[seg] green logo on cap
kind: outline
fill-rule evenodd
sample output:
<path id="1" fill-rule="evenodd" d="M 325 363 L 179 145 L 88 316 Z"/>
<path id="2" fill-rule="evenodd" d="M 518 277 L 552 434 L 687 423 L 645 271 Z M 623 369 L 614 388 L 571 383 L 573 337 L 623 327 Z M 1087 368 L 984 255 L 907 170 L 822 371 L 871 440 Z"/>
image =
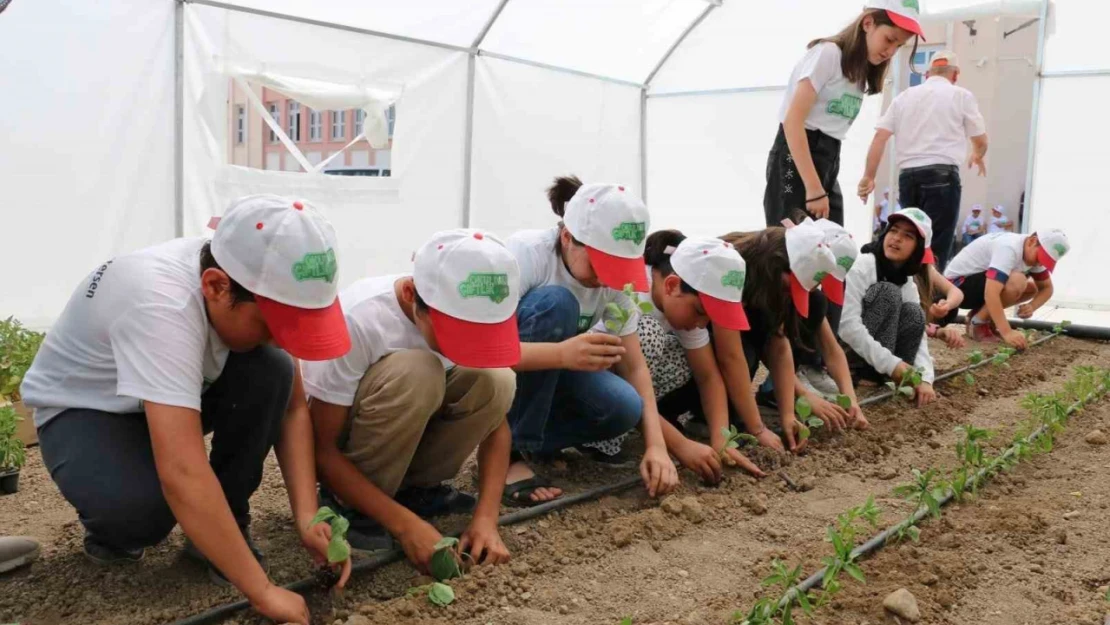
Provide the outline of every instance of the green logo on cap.
<path id="1" fill-rule="evenodd" d="M 828 114 L 842 117 L 853 121 L 858 115 L 861 109 L 863 100 L 860 97 L 849 94 L 843 94 L 840 98 L 829 101 L 826 111 Z"/>
<path id="2" fill-rule="evenodd" d="M 620 241 L 624 240 L 631 241 L 638 245 L 644 240 L 646 228 L 644 222 L 624 222 L 612 230 L 612 236 L 615 241 Z"/>
<path id="3" fill-rule="evenodd" d="M 332 283 L 337 273 L 337 264 L 334 250 L 329 248 L 326 252 L 306 254 L 301 260 L 292 265 L 292 272 L 295 279 L 300 282 L 311 280 L 321 280 Z"/>
<path id="4" fill-rule="evenodd" d="M 850 256 L 842 256 L 837 258 L 837 265 L 841 267 L 846 271 L 849 271 L 852 267 L 854 263 L 854 259 Z"/>
<path id="5" fill-rule="evenodd" d="M 902 6 L 905 8 L 910 8 L 919 13 L 920 13 L 920 9 L 919 4 L 917 0 L 902 0 Z"/>
<path id="6" fill-rule="evenodd" d="M 1053 247 L 1059 257 L 1061 257 L 1067 253 L 1068 249 L 1064 244 L 1060 243 L 1055 243 Z"/>
<path id="7" fill-rule="evenodd" d="M 723 286 L 730 286 L 742 291 L 745 283 L 745 272 L 736 270 L 731 270 L 722 277 L 721 282 Z"/>
<path id="8" fill-rule="evenodd" d="M 927 216 L 921 210 L 914 208 L 904 210 L 907 215 L 918 221 L 925 221 Z"/>
<path id="9" fill-rule="evenodd" d="M 487 297 L 497 305 L 506 299 L 510 293 L 508 275 L 503 273 L 470 273 L 466 280 L 459 283 L 458 288 L 459 293 L 463 298 L 482 297 Z"/>
<path id="10" fill-rule="evenodd" d="M 815 283 L 820 283 L 828 276 L 828 272 L 821 271 L 815 274 L 813 279 Z"/>

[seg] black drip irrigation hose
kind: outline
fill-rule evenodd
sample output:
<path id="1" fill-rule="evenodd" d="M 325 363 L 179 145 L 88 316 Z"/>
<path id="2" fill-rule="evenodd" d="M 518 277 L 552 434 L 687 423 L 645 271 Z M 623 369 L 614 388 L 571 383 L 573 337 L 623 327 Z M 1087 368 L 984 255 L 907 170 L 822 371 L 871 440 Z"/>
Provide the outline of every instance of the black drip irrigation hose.
<path id="1" fill-rule="evenodd" d="M 1095 326 L 1070 324 L 1066 325 L 1059 323 L 1037 320 L 1007 319 L 1012 328 L 1054 332 L 1058 330 L 1063 334 L 1080 339 L 1110 340 L 1110 328 Z M 967 318 L 963 315 L 958 315 L 955 321 L 959 323 L 965 323 Z"/>
<path id="2" fill-rule="evenodd" d="M 603 486 L 503 515 L 497 520 L 500 526 L 516 524 L 542 516 L 550 512 L 570 507 L 579 503 L 591 501 L 606 495 L 626 490 L 640 483 L 642 478 L 634 476 L 612 484 Z M 212 608 L 204 612 L 175 621 L 170 625 L 209 625 L 249 607 L 249 601 L 244 599 Z M 355 572 L 372 571 L 403 559 L 405 554 L 402 549 L 396 548 L 390 551 L 352 564 L 352 576 Z M 315 575 L 284 585 L 283 588 L 294 592 L 303 593 L 315 587 L 316 583 Z M 938 376 L 934 382 L 939 382 L 991 363 L 992 358 L 985 358 L 982 362 L 957 369 Z M 887 391 L 860 401 L 861 406 L 873 404 L 894 396 L 894 391 Z M 1036 346 L 1054 338 L 1056 333 L 1030 343 L 1029 347 Z"/>
<path id="3" fill-rule="evenodd" d="M 568 496 L 503 515 L 498 520 L 498 525 L 503 526 L 521 523 L 576 504 L 597 499 L 607 495 L 629 489 L 642 482 L 641 476 L 636 475 L 612 484 L 606 485 L 573 495 Z M 250 606 L 249 600 L 244 599 L 219 606 L 208 610 L 173 622 L 172 625 L 206 625 L 214 623 Z M 405 557 L 404 551 L 398 547 L 388 552 L 352 563 L 352 576 L 355 572 L 372 571 L 401 560 Z M 317 583 L 314 575 L 282 586 L 288 591 L 303 593 L 315 587 Z"/>
<path id="4" fill-rule="evenodd" d="M 852 551 L 853 559 L 869 556 L 886 545 L 887 541 L 896 536 L 906 528 L 918 523 L 930 513 L 928 507 L 922 506 L 907 518 L 879 533 Z M 827 568 L 823 567 L 787 592 L 778 603 L 780 607 L 795 600 L 797 594 L 807 592 L 817 587 L 823 579 Z M 1010 447 L 996 460 L 976 473 L 969 485 L 981 483 L 1000 461 L 1015 454 L 1016 444 Z M 1103 383 L 1084 398 L 1077 401 L 1069 407 L 1066 414 L 1070 415 L 1092 399 L 1107 393 L 1108 387 Z M 1025 443 L 1030 444 L 1043 435 L 1048 426 L 1042 425 L 1025 438 Z M 953 490 L 948 489 L 946 493 L 938 502 L 940 507 L 944 507 L 956 498 Z"/>
<path id="5" fill-rule="evenodd" d="M 936 377 L 934 383 L 947 380 L 981 367 L 991 364 L 993 361 L 993 357 L 984 356 L 983 360 L 978 363 L 966 366 L 947 372 Z M 884 391 L 883 393 L 867 398 L 859 402 L 861 407 L 879 402 L 894 396 L 897 391 Z M 1056 337 L 1056 334 L 1050 334 L 1029 344 L 1028 348 L 1040 345 Z"/>

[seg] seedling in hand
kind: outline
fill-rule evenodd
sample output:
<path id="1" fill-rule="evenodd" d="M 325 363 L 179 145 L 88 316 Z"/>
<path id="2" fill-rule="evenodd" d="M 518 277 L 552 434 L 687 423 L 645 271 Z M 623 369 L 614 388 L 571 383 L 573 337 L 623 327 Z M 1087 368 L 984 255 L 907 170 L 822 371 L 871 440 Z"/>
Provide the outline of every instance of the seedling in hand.
<path id="1" fill-rule="evenodd" d="M 327 550 L 327 565 L 318 569 L 316 575 L 317 581 L 322 587 L 330 589 L 339 581 L 340 575 L 334 566 L 349 559 L 350 555 L 350 546 L 346 538 L 346 534 L 349 528 L 349 520 L 334 512 L 330 507 L 324 506 L 319 509 L 310 523 L 310 527 L 322 522 L 328 522 L 331 528 L 331 538 Z"/>
<path id="2" fill-rule="evenodd" d="M 604 325 L 612 334 L 618 334 L 622 331 L 638 309 L 642 314 L 649 314 L 653 309 L 652 303 L 641 301 L 639 296 L 633 289 L 633 285 L 629 283 L 623 287 L 623 293 L 635 307 L 626 309 L 614 302 L 608 303 L 605 308 Z"/>
<path id="3" fill-rule="evenodd" d="M 727 428 L 722 428 L 721 432 L 725 439 L 725 443 L 718 451 L 721 458 L 725 458 L 729 449 L 737 449 L 742 441 L 752 444 L 756 444 L 759 440 L 749 434 L 738 431 L 735 425 L 731 425 Z"/>
<path id="4" fill-rule="evenodd" d="M 919 368 L 913 368 L 904 373 L 900 382 L 896 385 L 894 381 L 889 381 L 885 384 L 890 390 L 908 399 L 912 399 L 915 394 L 915 390 L 922 382 L 923 371 Z"/>
<path id="5" fill-rule="evenodd" d="M 837 405 L 845 410 L 849 410 L 851 408 L 852 402 L 850 397 L 844 394 L 838 394 L 835 399 Z"/>
<path id="6" fill-rule="evenodd" d="M 811 435 L 811 429 L 818 429 L 824 426 L 824 422 L 820 418 L 813 416 L 813 410 L 809 401 L 804 397 L 797 397 L 795 404 L 795 413 L 799 417 L 801 426 L 799 436 L 801 441 L 807 440 Z"/>

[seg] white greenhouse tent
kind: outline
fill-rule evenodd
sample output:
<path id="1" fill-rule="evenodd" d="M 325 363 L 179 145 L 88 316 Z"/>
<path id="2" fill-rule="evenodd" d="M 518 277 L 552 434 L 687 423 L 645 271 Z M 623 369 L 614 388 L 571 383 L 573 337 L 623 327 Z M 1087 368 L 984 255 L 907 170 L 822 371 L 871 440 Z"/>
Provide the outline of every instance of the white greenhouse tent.
<path id="1" fill-rule="evenodd" d="M 407 269 L 412 251 L 435 230 L 466 225 L 502 233 L 554 223 L 542 192 L 553 176 L 574 172 L 587 181 L 623 182 L 643 194 L 653 215 L 652 228 L 675 227 L 706 236 L 762 227 L 764 172 L 785 80 L 810 39 L 833 33 L 859 13 L 861 0 L 313 0 L 105 0 L 73 3 L 56 0 L 13 0 L 0 17 L 0 193 L 6 278 L 0 316 L 15 315 L 34 327 L 49 327 L 82 277 L 109 257 L 181 235 L 198 236 L 235 196 L 265 191 L 305 197 L 322 208 L 338 228 L 343 281 Z M 1074 308 L 1110 311 L 1110 291 L 1098 267 L 1110 266 L 1110 247 L 1099 239 L 1106 200 L 1097 183 L 1109 165 L 1110 126 L 1101 118 L 1110 89 L 1110 49 L 1096 43 L 1110 16 L 1106 0 L 922 0 L 924 14 L 958 20 L 1000 14 L 1036 19 L 1037 46 L 1024 231 L 1053 225 L 1067 228 L 1075 248 L 1059 271 L 1055 300 Z M 396 106 L 391 178 L 363 178 L 252 169 L 228 163 L 229 92 L 243 82 L 269 85 L 317 104 L 366 110 L 368 135 L 380 135 L 386 108 Z M 841 171 L 848 227 L 861 239 L 869 235 L 870 213 L 853 193 L 883 100 L 877 95 L 868 100 L 844 146 Z"/>

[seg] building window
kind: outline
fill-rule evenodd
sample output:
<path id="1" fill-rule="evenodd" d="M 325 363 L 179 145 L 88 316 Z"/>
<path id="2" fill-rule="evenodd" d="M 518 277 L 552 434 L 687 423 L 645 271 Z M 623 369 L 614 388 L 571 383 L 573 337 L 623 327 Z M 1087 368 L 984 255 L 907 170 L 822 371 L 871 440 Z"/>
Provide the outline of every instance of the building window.
<path id="1" fill-rule="evenodd" d="M 291 140 L 295 142 L 300 141 L 301 112 L 299 103 L 294 101 L 289 101 L 289 113 L 288 134 Z"/>
<path id="2" fill-rule="evenodd" d="M 236 105 L 236 143 L 241 145 L 245 142 L 246 134 L 246 115 L 245 106 L 241 105 Z"/>
<path id="3" fill-rule="evenodd" d="M 395 104 L 388 109 L 387 113 L 388 129 L 389 137 L 392 138 L 394 134 L 395 118 Z"/>
<path id="4" fill-rule="evenodd" d="M 334 111 L 331 113 L 332 117 L 331 136 L 332 140 L 345 140 L 346 136 L 346 115 L 345 111 Z"/>
<path id="5" fill-rule="evenodd" d="M 270 103 L 268 106 L 268 110 L 276 125 L 280 128 L 281 122 L 281 113 L 278 103 Z M 269 131 L 269 141 L 272 143 L 277 143 L 279 139 L 276 133 L 271 128 Z"/>
<path id="6" fill-rule="evenodd" d="M 920 47 L 913 58 L 913 69 L 910 74 L 909 79 L 909 86 L 912 87 L 922 84 L 926 79 L 926 74 L 930 65 L 933 56 L 939 51 L 939 47 L 930 48 Z"/>
<path id="7" fill-rule="evenodd" d="M 363 133 L 364 129 L 365 118 L 366 114 L 364 110 L 358 109 L 355 113 L 355 126 L 354 130 L 355 136 L 359 136 Z"/>
<path id="8" fill-rule="evenodd" d="M 318 111 L 310 108 L 309 117 L 309 141 L 320 141 L 322 137 L 322 114 Z"/>

